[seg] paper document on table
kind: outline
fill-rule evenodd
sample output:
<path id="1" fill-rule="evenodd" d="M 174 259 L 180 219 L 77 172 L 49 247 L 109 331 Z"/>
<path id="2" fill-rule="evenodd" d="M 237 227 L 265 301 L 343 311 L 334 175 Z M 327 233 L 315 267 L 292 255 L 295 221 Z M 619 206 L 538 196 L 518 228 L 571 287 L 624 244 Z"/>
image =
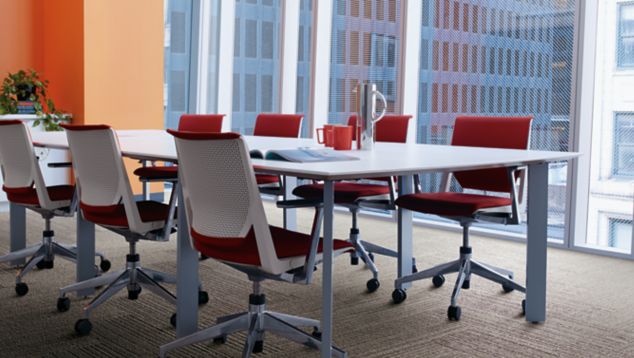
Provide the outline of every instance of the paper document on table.
<path id="1" fill-rule="evenodd" d="M 320 149 L 299 148 L 295 149 L 287 149 L 271 150 L 264 154 L 260 151 L 256 150 L 252 150 L 250 153 L 252 158 L 271 160 L 279 160 L 303 163 L 310 162 L 327 162 L 342 161 L 359 160 L 359 158 L 341 153 L 331 149 Z"/>

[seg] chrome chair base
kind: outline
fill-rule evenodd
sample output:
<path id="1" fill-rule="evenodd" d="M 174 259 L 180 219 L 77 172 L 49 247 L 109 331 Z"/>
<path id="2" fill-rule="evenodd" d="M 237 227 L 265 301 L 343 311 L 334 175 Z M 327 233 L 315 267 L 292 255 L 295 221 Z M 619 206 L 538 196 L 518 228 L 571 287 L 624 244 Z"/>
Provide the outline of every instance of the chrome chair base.
<path id="1" fill-rule="evenodd" d="M 92 327 L 88 320 L 92 311 L 124 288 L 128 288 L 128 298 L 132 300 L 136 300 L 144 287 L 165 300 L 169 303 L 176 305 L 176 296 L 166 289 L 160 283 L 167 283 L 176 284 L 176 278 L 165 273 L 141 267 L 139 263 L 139 256 L 136 252 L 135 247 L 136 241 L 130 241 L 130 254 L 127 255 L 127 266 L 125 269 L 106 274 L 61 288 L 57 306 L 59 311 L 63 312 L 68 310 L 70 306 L 70 300 L 65 296 L 71 292 L 75 292 L 100 287 L 105 285 L 109 285 L 90 301 L 83 309 L 83 314 L 84 318 L 78 321 L 75 328 L 79 335 L 85 335 L 89 333 Z M 84 323 L 82 326 L 78 323 Z"/>
<path id="2" fill-rule="evenodd" d="M 178 339 L 160 347 L 160 357 L 166 357 L 168 352 L 178 348 L 210 340 L 218 341 L 224 343 L 228 335 L 243 331 L 247 331 L 247 338 L 242 353 L 242 357 L 250 357 L 252 353 L 262 352 L 265 332 L 269 332 L 306 346 L 317 349 L 321 348 L 320 322 L 317 320 L 269 311 L 266 310 L 265 297 L 257 288 L 254 294 L 250 295 L 249 311 L 218 318 L 216 325 Z M 348 353 L 333 346 L 332 353 L 333 357 L 346 358 Z M 313 327 L 312 335 L 298 328 L 298 327 Z M 254 286 L 258 287 L 256 282 Z"/>
<path id="3" fill-rule="evenodd" d="M 77 256 L 77 247 L 70 245 L 61 244 L 54 241 L 54 233 L 50 230 L 45 230 L 43 236 L 42 243 L 20 250 L 8 254 L 0 257 L 0 263 L 7 262 L 13 262 L 19 260 L 28 259 L 23 267 L 21 268 L 16 277 L 16 285 L 20 285 L 24 276 L 30 272 L 36 267 L 43 268 L 52 268 L 55 257 L 60 257 L 76 264 Z M 106 272 L 110 264 L 103 254 L 96 252 L 95 256 L 100 258 L 102 270 Z"/>

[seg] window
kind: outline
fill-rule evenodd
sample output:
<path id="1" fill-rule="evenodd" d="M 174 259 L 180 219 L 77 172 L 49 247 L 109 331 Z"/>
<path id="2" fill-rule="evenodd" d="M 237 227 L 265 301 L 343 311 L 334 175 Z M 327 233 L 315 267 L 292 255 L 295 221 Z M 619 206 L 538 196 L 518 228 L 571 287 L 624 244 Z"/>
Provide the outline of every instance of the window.
<path id="1" fill-rule="evenodd" d="M 459 115 L 513 116 L 530 114 L 534 117 L 531 139 L 531 149 L 567 151 L 572 95 L 572 73 L 576 0 L 554 1 L 525 0 L 521 1 L 441 0 L 422 2 L 421 47 L 421 63 L 418 82 L 427 87 L 419 90 L 419 95 L 428 97 L 419 99 L 418 128 L 418 142 L 445 144 L 450 142 L 455 118 Z M 549 237 L 563 240 L 566 200 L 566 182 L 567 164 L 557 163 L 550 166 L 549 204 Z M 439 175 L 428 174 L 424 181 L 427 191 L 438 191 Z M 523 226 L 491 227 L 495 229 L 525 231 Z M 460 21 L 459 13 L 468 24 L 455 25 Z M 460 190 L 456 182 L 451 190 Z"/>
<path id="2" fill-rule="evenodd" d="M 617 47 L 617 63 L 619 68 L 627 68 L 634 67 L 634 2 L 627 2 L 619 4 L 618 17 L 618 27 L 617 34 L 618 32 Z"/>
<path id="3" fill-rule="evenodd" d="M 248 134 L 252 134 L 257 114 L 264 112 L 276 112 L 279 108 L 279 34 L 281 9 L 279 0 L 236 1 L 235 16 L 234 65 L 234 76 L 232 126 L 232 131 Z"/>
<path id="4" fill-rule="evenodd" d="M 613 164 L 613 175 L 630 178 L 634 177 L 634 113 L 616 113 L 615 118 L 614 147 Z"/>
<path id="5" fill-rule="evenodd" d="M 358 15 L 358 1 L 351 1 L 343 2 L 335 0 L 334 4 L 338 10 L 333 14 L 332 29 L 332 46 L 330 82 L 329 116 L 328 121 L 332 123 L 346 123 L 350 114 L 356 111 L 356 105 L 353 101 L 352 91 L 360 81 L 369 81 L 377 84 L 377 88 L 385 95 L 389 112 L 399 112 L 399 106 L 397 85 L 398 81 L 398 70 L 400 47 L 400 17 L 401 1 L 397 0 L 377 1 L 363 1 L 363 16 Z M 345 6 L 350 6 L 349 11 Z"/>
<path id="6" fill-rule="evenodd" d="M 300 7 L 298 56 L 296 94 L 296 112 L 299 114 L 304 114 L 301 137 L 308 137 L 310 128 L 309 105 L 310 86 L 312 33 L 312 16 L 313 18 L 312 6 L 313 0 L 301 0 Z"/>
<path id="7" fill-rule="evenodd" d="M 632 240 L 632 220 L 623 219 L 615 218 L 609 218 L 609 223 L 608 227 L 609 233 L 607 247 L 613 248 L 629 252 L 631 248 Z"/>

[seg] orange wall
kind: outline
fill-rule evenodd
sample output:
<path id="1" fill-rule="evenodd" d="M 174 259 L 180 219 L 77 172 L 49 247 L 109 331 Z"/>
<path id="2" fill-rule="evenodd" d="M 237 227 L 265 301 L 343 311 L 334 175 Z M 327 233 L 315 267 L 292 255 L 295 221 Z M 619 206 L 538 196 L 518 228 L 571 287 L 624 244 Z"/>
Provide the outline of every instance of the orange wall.
<path id="1" fill-rule="evenodd" d="M 84 123 L 84 33 L 83 0 L 56 0 L 54 1 L 40 1 L 37 11 L 39 12 L 35 27 L 34 39 L 40 49 L 38 54 L 39 66 L 42 77 L 49 80 L 49 96 L 54 99 L 57 108 L 67 113 L 72 113 L 74 123 Z"/>
<path id="2" fill-rule="evenodd" d="M 34 68 L 50 81 L 50 94 L 58 107 L 72 114 L 74 123 L 107 123 L 118 129 L 163 128 L 163 38 L 164 34 L 163 11 L 163 1 L 152 0 L 0 0 L 0 77 L 4 78 L 7 72 L 22 69 Z M 128 167 L 133 168 L 139 165 L 127 160 Z M 135 192 L 139 192 L 140 185 L 134 184 Z"/>
<path id="3" fill-rule="evenodd" d="M 118 129 L 163 128 L 163 38 L 164 34 L 163 11 L 163 2 L 155 0 L 86 0 L 85 5 L 84 31 L 85 61 L 85 107 L 86 123 L 108 123 Z"/>
<path id="4" fill-rule="evenodd" d="M 36 0 L 0 0 L 0 78 L 3 79 L 8 72 L 15 72 L 20 69 L 36 68 L 36 56 L 35 52 L 36 46 L 33 35 L 34 31 L 34 25 L 33 21 L 36 5 L 35 7 Z"/>

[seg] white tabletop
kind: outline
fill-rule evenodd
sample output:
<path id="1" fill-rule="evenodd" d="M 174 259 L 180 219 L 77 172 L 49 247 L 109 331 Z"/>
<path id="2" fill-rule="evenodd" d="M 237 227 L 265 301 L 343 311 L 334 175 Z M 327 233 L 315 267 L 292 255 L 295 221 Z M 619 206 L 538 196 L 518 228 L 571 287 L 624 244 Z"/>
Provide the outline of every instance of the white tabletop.
<path id="1" fill-rule="evenodd" d="M 348 155 L 357 157 L 361 160 L 334 162 L 308 163 L 298 163 L 268 160 L 253 160 L 253 164 L 258 166 L 258 170 L 275 174 L 295 176 L 311 179 L 326 179 L 331 180 L 378 177 L 394 175 L 409 175 L 424 172 L 438 172 L 525 165 L 566 160 L 579 156 L 579 153 L 526 150 L 518 150 L 440 145 L 385 143 L 376 143 L 374 151 L 344 151 Z M 176 153 L 173 138 L 163 130 L 123 130 L 118 132 L 121 149 L 124 156 L 141 159 L 167 161 L 176 161 Z M 323 147 L 311 139 L 244 136 L 249 148 L 264 151 L 275 149 L 291 149 L 301 147 Z M 64 132 L 32 133 L 35 145 L 53 148 L 64 149 L 69 148 Z"/>

